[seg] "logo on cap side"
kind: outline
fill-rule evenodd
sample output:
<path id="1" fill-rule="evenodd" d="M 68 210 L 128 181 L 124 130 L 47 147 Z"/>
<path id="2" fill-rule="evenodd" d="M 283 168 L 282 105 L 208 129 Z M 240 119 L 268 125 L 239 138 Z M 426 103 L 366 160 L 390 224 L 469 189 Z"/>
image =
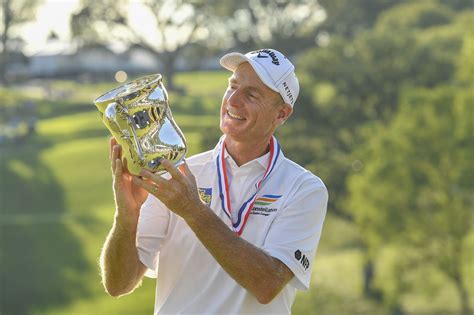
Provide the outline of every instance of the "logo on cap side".
<path id="1" fill-rule="evenodd" d="M 289 99 L 292 105 L 294 102 L 294 98 L 292 93 L 286 81 L 282 83 L 284 84 L 283 85 L 286 95 Z"/>

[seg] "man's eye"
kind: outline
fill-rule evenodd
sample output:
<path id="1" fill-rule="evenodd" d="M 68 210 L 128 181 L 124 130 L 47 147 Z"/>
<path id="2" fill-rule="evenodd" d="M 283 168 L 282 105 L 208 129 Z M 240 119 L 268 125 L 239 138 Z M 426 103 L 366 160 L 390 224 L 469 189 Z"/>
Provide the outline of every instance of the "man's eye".
<path id="1" fill-rule="evenodd" d="M 249 93 L 248 96 L 253 99 L 257 99 L 257 95 L 253 94 L 254 93 Z"/>

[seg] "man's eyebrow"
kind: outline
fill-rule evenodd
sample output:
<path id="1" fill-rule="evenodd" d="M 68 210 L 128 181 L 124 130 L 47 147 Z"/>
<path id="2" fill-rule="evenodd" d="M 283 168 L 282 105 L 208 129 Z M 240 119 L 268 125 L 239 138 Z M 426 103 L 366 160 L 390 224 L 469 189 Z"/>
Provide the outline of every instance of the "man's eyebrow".
<path id="1" fill-rule="evenodd" d="M 229 77 L 228 80 L 229 83 L 237 83 L 237 80 L 233 77 Z"/>

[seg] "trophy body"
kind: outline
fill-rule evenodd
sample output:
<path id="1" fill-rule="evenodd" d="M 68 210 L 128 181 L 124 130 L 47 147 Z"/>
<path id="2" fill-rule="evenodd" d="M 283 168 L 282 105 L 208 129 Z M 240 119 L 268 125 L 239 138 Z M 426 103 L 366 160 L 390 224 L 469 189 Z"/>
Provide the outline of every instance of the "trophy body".
<path id="1" fill-rule="evenodd" d="M 169 105 L 167 92 L 162 82 L 161 74 L 155 74 L 124 84 L 98 97 L 94 102 L 101 114 L 103 122 L 117 141 L 122 147 L 122 158 L 127 159 L 127 166 L 131 174 L 138 175 L 142 168 L 155 172 L 161 173 L 165 171 L 160 163 L 161 158 L 165 158 L 175 165 L 181 164 L 187 151 L 186 142 L 183 134 L 173 119 Z"/>

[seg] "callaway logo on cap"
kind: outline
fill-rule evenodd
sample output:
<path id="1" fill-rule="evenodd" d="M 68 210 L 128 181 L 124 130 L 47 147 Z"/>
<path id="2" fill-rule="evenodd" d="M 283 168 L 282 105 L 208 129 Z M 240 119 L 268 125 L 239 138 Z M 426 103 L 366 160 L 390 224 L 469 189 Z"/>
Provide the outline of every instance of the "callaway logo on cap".
<path id="1" fill-rule="evenodd" d="M 293 107 L 299 92 L 299 83 L 294 71 L 295 67 L 293 65 L 283 54 L 276 50 L 272 49 L 263 49 L 250 52 L 244 55 L 240 53 L 235 52 L 224 55 L 220 60 L 220 64 L 227 69 L 233 71 L 243 62 L 249 62 L 249 63 L 262 81 L 267 86 L 280 94 L 285 102 Z"/>

